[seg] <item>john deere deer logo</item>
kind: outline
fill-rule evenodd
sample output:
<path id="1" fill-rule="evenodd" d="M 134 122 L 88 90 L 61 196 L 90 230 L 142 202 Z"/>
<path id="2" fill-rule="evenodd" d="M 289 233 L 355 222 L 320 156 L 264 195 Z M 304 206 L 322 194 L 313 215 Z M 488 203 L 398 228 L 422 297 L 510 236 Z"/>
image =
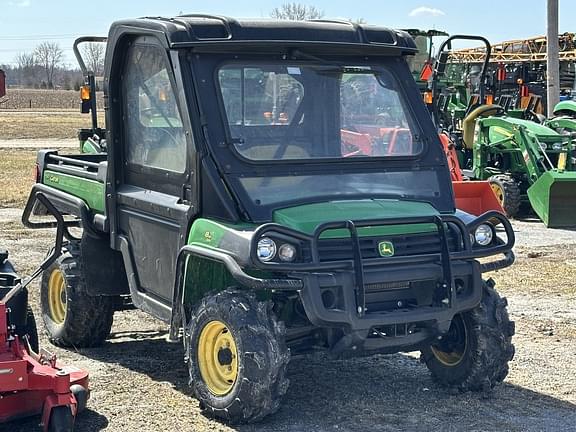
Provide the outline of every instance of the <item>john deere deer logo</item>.
<path id="1" fill-rule="evenodd" d="M 379 252 L 380 256 L 385 257 L 389 257 L 393 256 L 395 252 L 393 243 L 389 241 L 381 241 L 378 245 Z"/>

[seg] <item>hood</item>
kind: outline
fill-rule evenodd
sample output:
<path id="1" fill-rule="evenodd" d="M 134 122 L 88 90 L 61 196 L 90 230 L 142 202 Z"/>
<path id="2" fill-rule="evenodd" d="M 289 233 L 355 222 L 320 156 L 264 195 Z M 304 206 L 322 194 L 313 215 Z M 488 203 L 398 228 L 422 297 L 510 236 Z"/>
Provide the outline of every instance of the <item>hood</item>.
<path id="1" fill-rule="evenodd" d="M 379 200 L 358 200 L 334 201 L 302 205 L 276 210 L 273 215 L 273 222 L 311 235 L 319 224 L 327 222 L 352 220 L 356 221 L 365 220 L 439 215 L 438 211 L 428 203 L 422 202 L 383 199 Z M 363 236 L 380 235 L 400 235 L 434 231 L 436 228 L 434 224 L 412 224 L 408 225 L 384 225 L 359 229 L 359 234 Z M 322 235 L 323 238 L 348 236 L 348 230 L 331 230 Z"/>

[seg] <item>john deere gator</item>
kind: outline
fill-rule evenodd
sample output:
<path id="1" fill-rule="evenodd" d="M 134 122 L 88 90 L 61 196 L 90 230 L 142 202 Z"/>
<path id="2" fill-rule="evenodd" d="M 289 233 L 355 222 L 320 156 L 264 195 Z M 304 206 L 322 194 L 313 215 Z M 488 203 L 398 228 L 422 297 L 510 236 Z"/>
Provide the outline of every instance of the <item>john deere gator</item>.
<path id="1" fill-rule="evenodd" d="M 39 191 L 66 215 L 68 225 L 82 228 L 80 237 L 70 228 L 60 259 L 45 272 L 42 281 L 42 315 L 53 344 L 77 348 L 103 344 L 110 332 L 115 311 L 134 306 L 167 323 L 171 341 L 182 339 L 192 389 L 205 412 L 233 423 L 256 421 L 277 410 L 288 387 L 286 368 L 291 355 L 325 349 L 332 357 L 419 350 L 436 381 L 463 391 L 486 391 L 505 379 L 514 351 L 511 339 L 515 329 L 492 280 L 483 280 L 483 273 L 509 266 L 513 261 L 514 232 L 504 215 L 491 211 L 477 218 L 456 210 L 447 162 L 436 131 L 405 59 L 417 51 L 411 36 L 401 31 L 337 21 L 290 22 L 247 20 L 205 15 L 185 15 L 172 18 L 145 18 L 115 22 L 108 35 L 105 72 L 106 128 L 97 132 L 106 140 L 107 153 L 64 155 L 50 149 L 38 152 L 38 176 L 27 205 L 42 213 L 36 197 Z M 95 89 L 87 87 L 89 106 Z"/>

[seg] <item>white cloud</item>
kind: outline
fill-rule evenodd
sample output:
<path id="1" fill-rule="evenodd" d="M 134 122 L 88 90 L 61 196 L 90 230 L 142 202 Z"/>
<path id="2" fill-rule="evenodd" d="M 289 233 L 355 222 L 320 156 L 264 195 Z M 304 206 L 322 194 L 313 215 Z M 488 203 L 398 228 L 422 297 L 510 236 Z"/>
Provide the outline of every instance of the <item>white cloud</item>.
<path id="1" fill-rule="evenodd" d="M 436 17 L 445 15 L 445 12 L 439 9 L 423 6 L 422 6 L 412 10 L 409 14 L 410 17 L 429 16 Z"/>
<path id="2" fill-rule="evenodd" d="M 10 6 L 21 7 L 27 7 L 31 6 L 31 0 L 12 0 L 8 2 L 9 7 Z"/>

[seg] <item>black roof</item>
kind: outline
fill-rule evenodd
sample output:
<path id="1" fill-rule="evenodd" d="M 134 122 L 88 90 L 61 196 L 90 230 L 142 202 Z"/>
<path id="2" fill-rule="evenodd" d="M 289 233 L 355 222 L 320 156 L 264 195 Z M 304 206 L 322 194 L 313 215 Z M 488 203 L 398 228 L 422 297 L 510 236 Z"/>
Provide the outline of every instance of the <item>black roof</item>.
<path id="1" fill-rule="evenodd" d="M 230 49 L 234 47 L 257 46 L 313 46 L 331 49 L 364 51 L 376 53 L 401 55 L 415 53 L 417 49 L 411 36 L 406 32 L 373 25 L 356 24 L 345 21 L 325 20 L 295 21 L 284 21 L 265 19 L 236 19 L 222 16 L 204 15 L 183 15 L 172 18 L 158 17 L 149 17 L 115 22 L 112 26 L 111 33 L 119 27 L 136 27 L 161 32 L 166 36 L 168 44 L 171 48 L 190 47 L 210 47 L 210 49 Z"/>

